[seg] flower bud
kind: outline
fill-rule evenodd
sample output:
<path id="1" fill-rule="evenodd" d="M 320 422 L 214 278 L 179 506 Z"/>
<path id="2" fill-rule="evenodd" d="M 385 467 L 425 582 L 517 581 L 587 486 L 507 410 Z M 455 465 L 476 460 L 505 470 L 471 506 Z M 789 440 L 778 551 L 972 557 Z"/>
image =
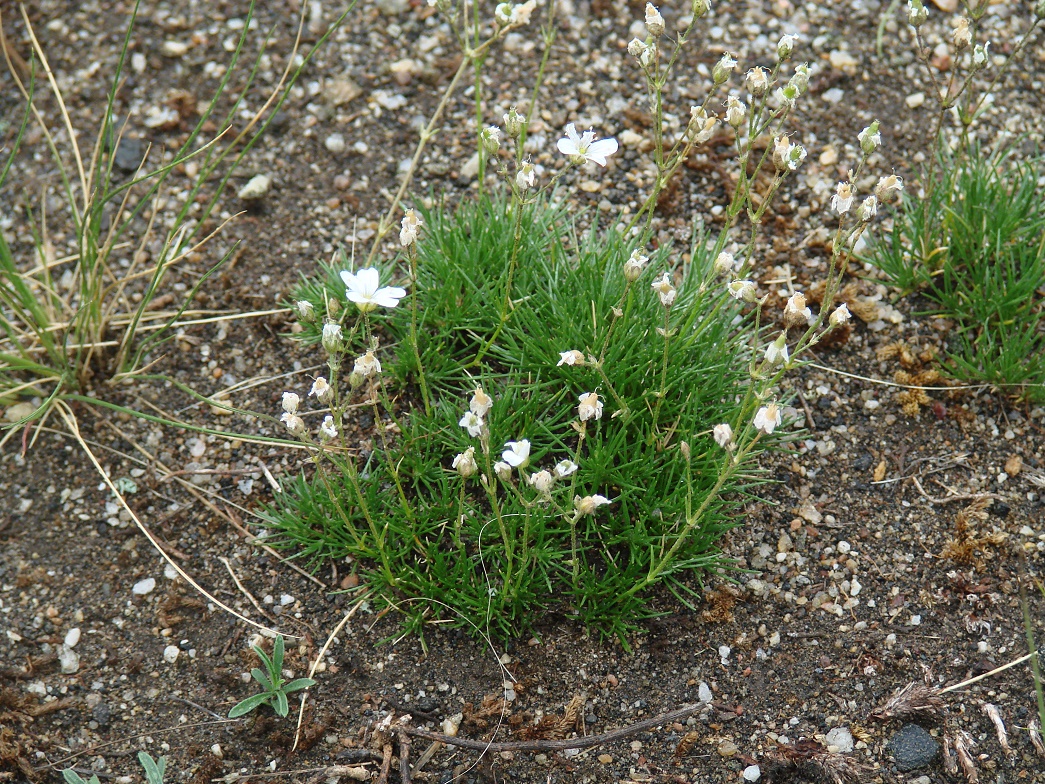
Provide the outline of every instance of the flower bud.
<path id="1" fill-rule="evenodd" d="M 406 211 L 401 223 L 400 241 L 402 246 L 406 247 L 416 242 L 418 235 L 419 229 L 423 224 L 421 220 L 414 211 L 411 209 Z"/>
<path id="2" fill-rule="evenodd" d="M 305 433 L 306 427 L 304 421 L 294 413 L 286 412 L 281 416 L 281 420 L 286 426 L 291 435 L 299 436 Z"/>
<path id="3" fill-rule="evenodd" d="M 790 59 L 794 50 L 795 44 L 799 37 L 797 34 L 786 34 L 780 38 L 777 47 L 777 56 L 779 61 L 783 62 Z"/>
<path id="4" fill-rule="evenodd" d="M 972 64 L 974 69 L 983 69 L 988 63 L 988 58 L 989 54 L 988 49 L 990 41 L 986 41 L 982 46 L 978 45 L 974 47 L 972 59 Z"/>
<path id="5" fill-rule="evenodd" d="M 296 393 L 290 392 L 284 392 L 282 395 L 282 407 L 285 412 L 292 414 L 296 414 L 299 408 L 300 398 Z"/>
<path id="6" fill-rule="evenodd" d="M 1039 18 L 1045 18 L 1045 0 L 1041 0 L 1035 7 L 1034 12 L 1035 16 Z"/>
<path id="7" fill-rule="evenodd" d="M 363 355 L 359 357 L 354 361 L 353 374 L 357 374 L 364 379 L 380 374 L 382 369 L 380 361 L 377 358 L 373 351 L 368 351 Z"/>
<path id="8" fill-rule="evenodd" d="M 478 471 L 478 467 L 474 457 L 475 447 L 469 447 L 465 452 L 457 455 L 452 462 L 452 466 L 462 478 L 468 479 Z"/>
<path id="9" fill-rule="evenodd" d="M 972 44 L 972 36 L 969 25 L 969 20 L 965 17 L 960 17 L 952 35 L 953 42 L 957 51 L 960 52 Z"/>
<path id="10" fill-rule="evenodd" d="M 834 327 L 844 324 L 850 320 L 851 316 L 846 304 L 842 302 L 831 314 L 829 320 L 829 324 Z"/>
<path id="11" fill-rule="evenodd" d="M 781 136 L 776 138 L 774 145 L 773 159 L 777 170 L 782 172 L 787 170 L 794 171 L 806 156 L 808 152 L 800 145 L 796 145 L 790 142 L 786 136 Z"/>
<path id="12" fill-rule="evenodd" d="M 809 82 L 809 66 L 805 62 L 796 67 L 795 72 L 788 83 L 795 89 L 796 93 L 800 96 L 807 91 Z"/>
<path id="13" fill-rule="evenodd" d="M 331 354 L 336 354 L 342 350 L 342 330 L 340 324 L 329 322 L 323 326 L 322 340 L 322 344 L 325 350 Z"/>
<path id="14" fill-rule="evenodd" d="M 520 191 L 525 191 L 534 186 L 536 179 L 535 167 L 529 160 L 525 160 L 520 166 L 516 176 L 516 184 Z"/>
<path id="15" fill-rule="evenodd" d="M 480 140 L 484 149 L 488 154 L 492 154 L 496 153 L 500 146 L 500 129 L 496 126 L 489 126 L 480 132 Z"/>
<path id="16" fill-rule="evenodd" d="M 726 82 L 729 78 L 732 71 L 736 66 L 738 62 L 728 53 L 724 53 L 712 70 L 712 75 L 713 83 L 717 86 Z"/>
<path id="17" fill-rule="evenodd" d="M 665 27 L 664 19 L 655 6 L 648 2 L 645 7 L 645 24 L 649 33 L 654 39 L 658 38 L 664 33 Z"/>
<path id="18" fill-rule="evenodd" d="M 525 115 L 519 114 L 515 107 L 511 107 L 508 113 L 503 116 L 506 134 L 510 138 L 515 139 L 519 138 L 526 124 L 526 119 Z"/>
<path id="19" fill-rule="evenodd" d="M 879 130 L 879 121 L 875 119 L 870 126 L 864 128 L 858 135 L 858 139 L 861 149 L 865 155 L 871 155 L 881 145 L 881 136 Z"/>
<path id="20" fill-rule="evenodd" d="M 555 479 L 551 472 L 546 470 L 542 470 L 530 476 L 528 480 L 531 485 L 541 493 L 545 495 L 549 495 L 553 487 Z"/>
<path id="21" fill-rule="evenodd" d="M 503 481 L 508 481 L 511 477 L 512 469 L 511 465 L 504 461 L 497 461 L 493 467 L 495 474 Z"/>
<path id="22" fill-rule="evenodd" d="M 510 3 L 502 2 L 496 6 L 494 13 L 495 21 L 498 27 L 504 27 L 508 25 L 512 22 L 512 7 Z"/>
<path id="23" fill-rule="evenodd" d="M 625 279 L 629 282 L 634 282 L 640 277 L 648 261 L 648 257 L 642 254 L 641 249 L 635 249 L 625 263 L 623 271 Z"/>
<path id="24" fill-rule="evenodd" d="M 731 426 L 726 423 L 714 426 L 713 431 L 713 437 L 718 446 L 724 449 L 732 449 L 734 445 L 733 440 L 733 432 Z"/>
<path id="25" fill-rule="evenodd" d="M 325 441 L 331 440 L 337 437 L 338 432 L 334 423 L 334 418 L 330 415 L 326 415 L 320 428 L 319 434 L 321 439 Z"/>
<path id="26" fill-rule="evenodd" d="M 768 89 L 770 82 L 770 72 L 766 69 L 760 66 L 756 67 L 748 71 L 745 77 L 745 86 L 752 95 L 756 97 L 762 97 Z"/>
<path id="27" fill-rule="evenodd" d="M 731 296 L 739 301 L 754 302 L 756 299 L 756 291 L 754 283 L 748 280 L 734 280 L 728 286 L 728 291 Z"/>
<path id="28" fill-rule="evenodd" d="M 716 274 L 721 275 L 729 274 L 733 270 L 735 263 L 735 258 L 731 253 L 724 251 L 718 254 L 714 263 L 714 270 Z"/>
<path id="29" fill-rule="evenodd" d="M 765 352 L 765 360 L 768 364 L 773 365 L 780 363 L 786 364 L 789 360 L 789 355 L 786 343 L 786 334 L 782 333 L 774 342 L 767 345 Z"/>
<path id="30" fill-rule="evenodd" d="M 301 300 L 296 303 L 296 307 L 300 320 L 307 322 L 313 322 L 315 319 L 315 312 L 312 303 L 306 300 Z"/>
<path id="31" fill-rule="evenodd" d="M 747 122 L 747 111 L 748 107 L 734 95 L 727 96 L 726 107 L 726 116 L 728 124 L 737 130 Z"/>
<path id="32" fill-rule="evenodd" d="M 908 0 L 908 23 L 915 28 L 921 27 L 926 21 L 929 13 L 920 0 Z"/>
<path id="33" fill-rule="evenodd" d="M 692 0 L 691 7 L 691 14 L 694 20 L 703 17 L 711 8 L 710 0 Z M 1045 15 L 1045 13 L 1041 13 L 1040 15 Z"/>
<path id="34" fill-rule="evenodd" d="M 898 195 L 902 192 L 904 187 L 902 179 L 896 175 L 890 175 L 880 178 L 874 189 L 874 193 L 880 202 L 888 202 L 893 195 Z"/>
<path id="35" fill-rule="evenodd" d="M 859 216 L 861 221 L 868 222 L 874 218 L 877 214 L 878 206 L 878 199 L 873 193 L 865 199 L 860 208 Z"/>
<path id="36" fill-rule="evenodd" d="M 628 51 L 631 56 L 639 58 L 644 54 L 647 48 L 647 44 L 639 38 L 633 38 L 628 45 Z"/>

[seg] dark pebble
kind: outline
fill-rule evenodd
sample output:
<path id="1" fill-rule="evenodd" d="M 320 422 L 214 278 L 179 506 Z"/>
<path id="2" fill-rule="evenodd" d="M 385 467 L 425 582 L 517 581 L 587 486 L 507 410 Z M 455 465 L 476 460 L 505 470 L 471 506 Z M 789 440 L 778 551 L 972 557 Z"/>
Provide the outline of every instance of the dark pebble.
<path id="1" fill-rule="evenodd" d="M 1002 519 L 1006 518 L 1010 510 L 1009 506 L 997 500 L 989 509 L 990 513 Z"/>
<path id="2" fill-rule="evenodd" d="M 874 460 L 871 455 L 866 453 L 856 458 L 853 462 L 853 469 L 862 471 L 870 469 Z"/>
<path id="3" fill-rule="evenodd" d="M 109 724 L 111 717 L 111 710 L 107 703 L 103 701 L 98 703 L 92 710 L 92 719 L 101 727 L 107 726 Z"/>
<path id="4" fill-rule="evenodd" d="M 416 699 L 413 704 L 417 711 L 428 714 L 436 713 L 442 708 L 440 701 L 434 698 L 426 697 Z"/>
<path id="5" fill-rule="evenodd" d="M 902 727 L 890 740 L 887 745 L 887 750 L 892 756 L 899 771 L 904 772 L 927 766 L 934 761 L 938 754 L 940 749 L 938 742 L 924 729 L 917 725 L 909 724 Z"/>
<path id="6" fill-rule="evenodd" d="M 144 151 L 142 141 L 132 137 L 122 136 L 119 141 L 116 148 L 114 158 L 114 163 L 116 167 L 124 171 L 131 172 L 135 171 L 141 163 L 144 156 Z"/>

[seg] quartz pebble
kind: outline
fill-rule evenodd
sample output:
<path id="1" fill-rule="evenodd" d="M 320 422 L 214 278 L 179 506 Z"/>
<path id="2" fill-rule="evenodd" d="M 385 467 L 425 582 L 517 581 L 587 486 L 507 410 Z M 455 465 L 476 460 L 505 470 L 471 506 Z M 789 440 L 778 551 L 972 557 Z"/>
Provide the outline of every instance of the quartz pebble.
<path id="1" fill-rule="evenodd" d="M 150 577 L 142 580 L 134 584 L 132 588 L 132 594 L 139 596 L 143 596 L 152 592 L 156 586 L 156 582 L 155 578 Z"/>
<path id="2" fill-rule="evenodd" d="M 854 747 L 854 739 L 850 731 L 844 727 L 835 727 L 828 732 L 825 737 L 825 743 L 828 747 L 828 751 L 835 753 L 848 753 L 852 751 Z"/>
<path id="3" fill-rule="evenodd" d="M 58 656 L 62 674 L 74 674 L 79 670 L 80 662 L 78 654 L 70 647 L 66 645 L 62 645 L 59 649 Z"/>
<path id="4" fill-rule="evenodd" d="M 744 780 L 750 782 L 754 782 L 758 781 L 761 775 L 761 771 L 759 765 L 750 765 L 744 769 L 742 775 Z"/>
<path id="5" fill-rule="evenodd" d="M 180 649 L 176 646 L 170 645 L 165 647 L 163 653 L 163 657 L 166 662 L 173 665 L 177 660 L 180 654 Z"/>
<path id="6" fill-rule="evenodd" d="M 272 180 L 268 175 L 262 174 L 257 174 L 248 181 L 237 193 L 238 197 L 243 200 L 254 200 L 259 199 L 266 195 L 271 188 Z"/>
<path id="7" fill-rule="evenodd" d="M 701 702 L 705 703 L 709 703 L 712 701 L 713 697 L 712 691 L 706 682 L 701 681 L 698 688 L 698 696 Z"/>
<path id="8" fill-rule="evenodd" d="M 81 630 L 78 628 L 71 628 L 66 634 L 64 638 L 64 645 L 70 648 L 74 648 L 81 639 Z"/>

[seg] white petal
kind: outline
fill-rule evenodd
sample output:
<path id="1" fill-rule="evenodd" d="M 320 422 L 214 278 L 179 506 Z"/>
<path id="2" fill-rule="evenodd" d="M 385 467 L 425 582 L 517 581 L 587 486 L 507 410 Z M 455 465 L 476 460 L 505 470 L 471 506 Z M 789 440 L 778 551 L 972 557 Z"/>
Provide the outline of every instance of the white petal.
<path id="1" fill-rule="evenodd" d="M 579 154 L 579 147 L 577 141 L 571 138 L 560 138 L 557 142 L 557 148 L 562 154 L 571 156 Z"/>
<path id="2" fill-rule="evenodd" d="M 566 127 L 565 132 L 567 136 L 572 141 L 579 146 L 581 141 L 581 137 L 578 134 L 574 123 L 569 123 Z"/>
<path id="3" fill-rule="evenodd" d="M 373 297 L 380 287 L 380 277 L 377 268 L 366 268 L 359 271 L 356 275 L 356 289 L 361 293 L 365 294 L 368 298 Z"/>
<path id="4" fill-rule="evenodd" d="M 372 301 L 382 307 L 393 308 L 397 306 L 398 300 L 406 296 L 406 290 L 398 287 L 386 287 L 378 290 L 375 294 Z"/>
<path id="5" fill-rule="evenodd" d="M 357 285 L 355 273 L 345 270 L 340 272 L 340 276 L 348 289 L 356 288 Z"/>
<path id="6" fill-rule="evenodd" d="M 613 138 L 609 138 L 593 142 L 588 148 L 586 155 L 587 158 L 600 165 L 606 165 L 606 157 L 615 153 L 618 148 L 617 140 Z"/>

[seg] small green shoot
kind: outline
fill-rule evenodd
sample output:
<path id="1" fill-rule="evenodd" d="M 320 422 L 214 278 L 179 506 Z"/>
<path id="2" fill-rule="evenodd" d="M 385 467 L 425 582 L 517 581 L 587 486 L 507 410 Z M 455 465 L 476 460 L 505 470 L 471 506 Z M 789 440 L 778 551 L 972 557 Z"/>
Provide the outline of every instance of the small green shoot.
<path id="1" fill-rule="evenodd" d="M 166 765 L 166 758 L 161 756 L 157 759 L 152 758 L 147 752 L 140 751 L 137 758 L 145 771 L 147 784 L 162 784 Z M 87 781 L 72 769 L 67 769 L 62 772 L 63 777 L 68 784 L 100 784 L 98 776 L 94 775 Z"/>
<path id="2" fill-rule="evenodd" d="M 309 678 L 299 678 L 285 683 L 282 674 L 285 646 L 283 635 L 277 635 L 271 658 L 259 646 L 251 646 L 266 669 L 255 668 L 251 669 L 251 675 L 266 690 L 242 701 L 233 707 L 229 713 L 229 718 L 237 718 L 247 714 L 264 704 L 269 704 L 280 717 L 286 717 L 289 712 L 288 694 L 311 687 L 316 682 Z"/>

